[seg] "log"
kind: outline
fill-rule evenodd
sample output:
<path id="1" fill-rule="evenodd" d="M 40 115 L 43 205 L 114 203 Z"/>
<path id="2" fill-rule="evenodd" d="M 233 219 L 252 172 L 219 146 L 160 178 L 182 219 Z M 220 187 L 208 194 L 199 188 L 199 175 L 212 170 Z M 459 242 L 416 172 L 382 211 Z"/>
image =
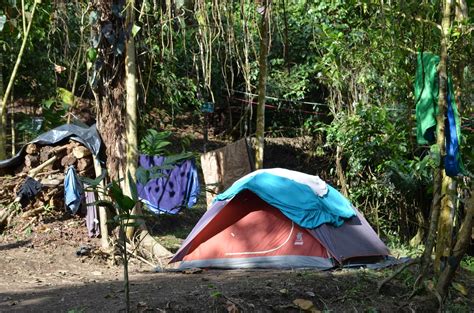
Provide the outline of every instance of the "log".
<path id="1" fill-rule="evenodd" d="M 32 177 L 33 179 L 40 171 L 41 173 L 41 170 L 55 162 L 58 159 L 56 158 L 58 157 L 54 156 L 49 159 L 35 168 L 31 170 L 28 172 L 28 176 Z"/>
<path id="2" fill-rule="evenodd" d="M 51 179 L 45 178 L 40 181 L 40 183 L 44 186 L 50 188 L 54 188 L 60 185 L 64 180 L 63 178 L 62 180 L 55 178 L 56 179 Z"/>
<path id="3" fill-rule="evenodd" d="M 33 168 L 39 165 L 40 163 L 40 158 L 38 155 L 28 154 L 25 157 L 25 166 L 29 168 Z"/>
<path id="4" fill-rule="evenodd" d="M 57 155 L 59 159 L 63 156 L 60 155 L 65 155 L 69 145 L 64 145 L 62 146 L 55 146 L 57 147 L 49 146 L 45 146 L 41 147 L 40 154 L 40 162 L 43 163 L 50 159 L 52 156 Z M 72 151 L 72 147 L 71 145 L 71 149 Z"/>
<path id="5" fill-rule="evenodd" d="M 45 146 L 41 148 L 40 155 L 40 162 L 43 163 L 45 162 L 52 157 L 54 153 L 53 152 L 54 148 L 50 146 Z"/>
<path id="6" fill-rule="evenodd" d="M 75 164 L 77 160 L 77 159 L 74 155 L 70 154 L 66 154 L 61 160 L 61 166 L 62 166 L 66 169 L 70 166 Z"/>
<path id="7" fill-rule="evenodd" d="M 26 153 L 32 155 L 30 154 L 34 154 L 38 153 L 38 146 L 33 143 L 29 144 L 28 144 L 26 148 Z"/>
<path id="8" fill-rule="evenodd" d="M 77 159 L 81 159 L 87 156 L 91 155 L 91 153 L 89 149 L 84 146 L 78 146 L 73 148 L 72 153 Z"/>
<path id="9" fill-rule="evenodd" d="M 90 166 L 92 165 L 92 160 L 89 158 L 80 158 L 77 163 L 77 171 L 80 172 L 81 172 L 85 170 Z"/>

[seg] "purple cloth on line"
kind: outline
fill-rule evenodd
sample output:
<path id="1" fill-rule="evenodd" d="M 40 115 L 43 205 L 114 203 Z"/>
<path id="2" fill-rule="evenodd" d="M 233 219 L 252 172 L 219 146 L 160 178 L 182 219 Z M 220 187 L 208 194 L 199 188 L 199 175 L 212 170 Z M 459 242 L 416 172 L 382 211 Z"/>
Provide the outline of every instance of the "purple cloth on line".
<path id="1" fill-rule="evenodd" d="M 165 212 L 166 213 L 176 214 L 184 207 L 191 207 L 197 202 L 197 198 L 199 194 L 199 184 L 196 165 L 194 160 L 186 160 L 177 164 L 170 170 L 162 170 L 161 172 L 165 176 L 149 180 L 146 184 L 137 183 L 137 190 L 139 198 L 147 205 L 151 211 L 157 214 Z M 166 157 L 156 156 L 140 155 L 139 160 L 139 166 L 148 169 L 162 165 Z"/>
<path id="2" fill-rule="evenodd" d="M 86 191 L 85 193 L 86 211 L 87 209 L 86 218 L 86 226 L 88 230 L 88 233 L 89 237 L 98 237 L 100 234 L 100 230 L 99 221 L 97 213 L 97 208 L 94 204 L 96 200 L 95 192 L 91 191 Z"/>

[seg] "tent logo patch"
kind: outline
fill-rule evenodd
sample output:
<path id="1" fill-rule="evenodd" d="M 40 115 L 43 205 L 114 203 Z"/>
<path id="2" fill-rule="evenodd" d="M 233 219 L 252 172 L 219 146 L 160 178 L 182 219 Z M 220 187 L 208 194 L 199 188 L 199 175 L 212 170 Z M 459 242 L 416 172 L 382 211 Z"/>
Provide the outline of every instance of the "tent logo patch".
<path id="1" fill-rule="evenodd" d="M 302 232 L 298 232 L 296 235 L 296 239 L 294 243 L 294 245 L 302 245 L 304 244 L 303 239 L 303 234 Z"/>

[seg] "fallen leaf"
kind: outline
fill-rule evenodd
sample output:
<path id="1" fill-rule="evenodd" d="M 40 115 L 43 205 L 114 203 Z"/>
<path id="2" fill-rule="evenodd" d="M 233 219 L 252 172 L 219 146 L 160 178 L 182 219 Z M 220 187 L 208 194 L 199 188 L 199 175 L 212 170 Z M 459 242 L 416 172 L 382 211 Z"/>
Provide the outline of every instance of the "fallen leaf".
<path id="1" fill-rule="evenodd" d="M 316 309 L 312 301 L 303 299 L 296 299 L 293 301 L 293 305 L 294 304 L 304 311 L 314 313 L 321 313 L 321 311 Z"/>
<path id="2" fill-rule="evenodd" d="M 279 292 L 283 294 L 288 294 L 288 290 L 286 289 L 280 289 Z"/>
<path id="3" fill-rule="evenodd" d="M 226 306 L 227 312 L 232 313 L 238 313 L 240 312 L 235 304 L 228 300 L 226 303 Z"/>
<path id="4" fill-rule="evenodd" d="M 452 284 L 453 288 L 459 292 L 464 296 L 466 296 L 468 295 L 468 291 L 466 287 L 462 284 L 457 282 L 453 282 Z"/>
<path id="5" fill-rule="evenodd" d="M 313 302 L 309 300 L 301 299 L 296 299 L 292 302 L 301 309 L 306 311 L 310 311 L 314 306 Z"/>

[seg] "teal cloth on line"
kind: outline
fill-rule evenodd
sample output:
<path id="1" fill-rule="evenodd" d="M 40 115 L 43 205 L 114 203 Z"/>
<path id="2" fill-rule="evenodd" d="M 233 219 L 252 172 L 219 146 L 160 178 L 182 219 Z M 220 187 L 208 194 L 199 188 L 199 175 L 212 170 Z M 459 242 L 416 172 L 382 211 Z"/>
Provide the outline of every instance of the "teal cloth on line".
<path id="1" fill-rule="evenodd" d="M 417 65 L 415 81 L 416 116 L 417 126 L 417 140 L 418 144 L 432 144 L 436 143 L 436 133 L 439 91 L 438 74 L 437 68 L 441 59 L 438 56 L 428 52 L 420 52 L 417 57 Z M 445 129 L 445 135 L 447 139 L 446 156 L 444 160 L 446 171 L 449 176 L 455 176 L 460 173 L 466 173 L 460 155 L 461 131 L 461 125 L 459 113 L 455 102 L 454 89 L 451 77 L 448 77 L 447 100 L 447 113 Z"/>
<path id="2" fill-rule="evenodd" d="M 255 175 L 250 174 L 235 182 L 232 186 L 222 193 L 217 196 L 214 201 L 231 199 L 244 190 L 249 190 L 271 205 L 279 209 L 284 215 L 297 224 L 302 227 L 310 229 L 315 228 L 325 223 L 329 223 L 335 226 L 341 226 L 345 220 L 356 215 L 355 211 L 348 199 L 331 186 L 327 185 L 328 191 L 325 195 L 321 197 L 314 193 L 310 187 L 287 178 L 263 172 Z"/>
<path id="3" fill-rule="evenodd" d="M 436 141 L 435 135 L 436 131 L 436 117 L 438 110 L 438 97 L 439 93 L 438 74 L 437 68 L 440 60 L 439 56 L 433 54 L 428 52 L 420 52 L 417 57 L 417 65 L 415 81 L 416 118 L 417 122 L 417 141 L 419 145 L 428 144 L 434 144 Z M 460 127 L 460 118 L 454 98 L 453 84 L 450 77 L 448 80 L 448 91 L 451 96 L 456 126 L 457 134 L 461 134 Z"/>

